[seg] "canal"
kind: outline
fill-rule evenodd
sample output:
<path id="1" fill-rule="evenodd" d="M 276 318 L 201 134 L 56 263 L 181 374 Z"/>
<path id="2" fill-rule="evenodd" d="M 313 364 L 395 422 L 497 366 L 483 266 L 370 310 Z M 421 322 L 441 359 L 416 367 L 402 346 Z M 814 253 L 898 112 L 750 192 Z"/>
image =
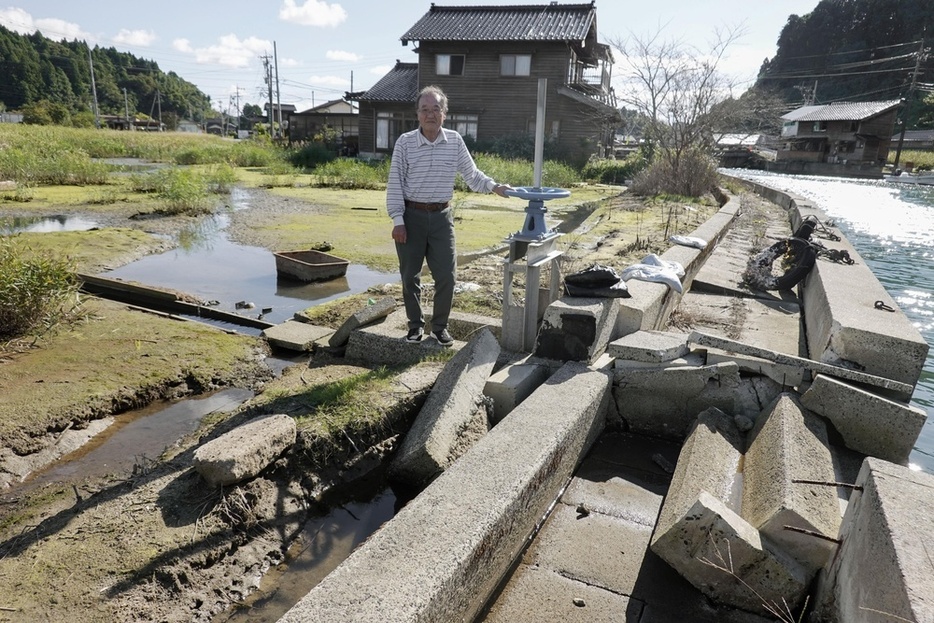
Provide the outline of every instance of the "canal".
<path id="1" fill-rule="evenodd" d="M 896 184 L 884 181 L 775 174 L 744 169 L 728 169 L 725 173 L 798 195 L 812 202 L 819 207 L 853 245 L 869 267 L 929 345 L 934 344 L 934 186 Z M 934 352 L 933 348 L 929 353 L 910 403 L 927 412 L 928 418 L 910 457 L 911 468 L 934 474 Z"/>

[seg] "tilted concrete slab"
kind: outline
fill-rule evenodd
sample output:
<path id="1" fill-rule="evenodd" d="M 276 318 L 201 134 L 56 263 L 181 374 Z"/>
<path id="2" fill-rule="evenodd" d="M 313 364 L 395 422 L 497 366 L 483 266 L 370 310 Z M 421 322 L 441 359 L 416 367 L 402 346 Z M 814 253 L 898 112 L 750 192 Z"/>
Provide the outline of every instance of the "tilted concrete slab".
<path id="1" fill-rule="evenodd" d="M 678 311 L 689 319 L 694 330 L 713 335 L 718 335 L 770 350 L 799 357 L 807 352 L 799 305 L 793 302 L 777 300 L 773 301 L 690 292 L 684 295 Z"/>
<path id="2" fill-rule="evenodd" d="M 926 412 L 916 407 L 887 399 L 824 375 L 818 375 L 802 397 L 802 404 L 807 408 L 828 419 L 843 438 L 847 447 L 867 455 L 878 457 L 896 463 L 905 465 L 927 418 Z"/>
<path id="3" fill-rule="evenodd" d="M 332 329 L 294 320 L 289 320 L 274 326 L 264 329 L 261 334 L 271 345 L 281 348 L 294 351 L 311 351 L 315 342 L 331 335 L 334 331 Z"/>
<path id="4" fill-rule="evenodd" d="M 901 396 L 908 400 L 913 392 L 913 386 L 902 382 L 828 364 L 818 362 L 805 358 L 792 356 L 751 345 L 739 341 L 694 331 L 690 335 L 688 339 L 689 344 L 718 348 L 723 350 L 762 358 L 779 363 L 801 367 L 813 374 L 823 374 L 876 387 Z"/>
<path id="5" fill-rule="evenodd" d="M 740 507 L 739 473 L 745 440 L 729 415 L 716 409 L 710 409 L 700 414 L 682 449 L 651 542 L 651 549 L 696 587 L 716 601 L 752 611 L 761 611 L 763 599 L 780 602 L 783 597 L 793 604 L 801 600 L 807 587 L 808 575 L 799 564 L 763 539 L 758 531 L 734 511 Z M 748 588 L 754 588 L 760 598 Z"/>
<path id="6" fill-rule="evenodd" d="M 414 488 L 424 486 L 446 469 L 487 433 L 489 428 L 488 405 L 483 394 L 483 388 L 490 376 L 500 352 L 499 344 L 491 332 L 484 329 L 474 336 L 468 344 L 453 356 L 437 379 L 425 403 L 404 438 L 396 455 L 390 465 L 389 475 L 393 480 Z"/>
<path id="7" fill-rule="evenodd" d="M 349 338 L 351 332 L 361 327 L 384 318 L 397 308 L 395 298 L 386 296 L 375 300 L 352 314 L 329 339 L 329 346 L 334 347 L 344 346 Z"/>
<path id="8" fill-rule="evenodd" d="M 526 360 L 521 362 L 507 364 L 496 372 L 487 380 L 483 391 L 485 395 L 492 399 L 493 405 L 492 424 L 496 424 L 526 398 L 549 377 L 553 370 L 543 365 Z"/>
<path id="9" fill-rule="evenodd" d="M 673 366 L 661 368 L 615 368 L 613 395 L 620 416 L 631 431 L 665 437 L 681 439 L 687 435 L 699 412 L 709 407 L 716 407 L 734 415 L 741 409 L 741 395 L 742 387 L 738 366 L 733 363 L 723 363 L 718 365 L 695 367 Z M 762 407 L 757 406 L 750 415 L 756 415 Z"/>
<path id="10" fill-rule="evenodd" d="M 694 505 L 673 525 L 665 532 L 656 531 L 651 546 L 652 550 L 701 591 L 717 602 L 753 611 L 761 611 L 764 602 L 783 612 L 785 603 L 795 611 L 803 600 L 808 587 L 808 576 L 797 562 L 769 544 L 754 527 L 709 493 L 702 491 Z"/>
<path id="11" fill-rule="evenodd" d="M 280 623 L 296 623 L 313 620 L 317 623 L 388 623 L 420 621 L 471 621 L 526 545 L 527 540 L 603 426 L 611 376 L 574 362 L 569 362 L 393 518 L 385 524 L 280 619 Z"/>
<path id="12" fill-rule="evenodd" d="M 562 297 L 547 307 L 539 330 L 535 352 L 536 356 L 562 361 L 580 361 L 592 363 L 605 351 L 613 332 L 619 309 L 619 299 L 609 298 Z"/>
<path id="13" fill-rule="evenodd" d="M 779 396 L 758 418 L 755 428 L 750 432 L 748 448 L 744 456 L 743 489 L 741 516 L 805 567 L 811 576 L 826 564 L 835 549 L 834 543 L 800 531 L 785 529 L 789 526 L 835 539 L 839 530 L 841 515 L 835 487 L 804 483 L 834 482 L 834 464 L 828 444 L 826 425 L 822 419 L 802 408 L 792 394 L 786 393 Z"/>
<path id="14" fill-rule="evenodd" d="M 196 449 L 193 456 L 193 463 L 196 470 L 211 486 L 226 486 L 254 477 L 258 474 L 296 441 L 297 430 L 294 419 L 284 414 L 276 414 L 256 418 L 204 444 Z"/>
<path id="15" fill-rule="evenodd" d="M 928 346 L 918 330 L 900 309 L 856 251 L 847 241 L 827 243 L 828 247 L 847 250 L 855 261 L 852 266 L 819 259 L 803 285 L 804 315 L 811 358 L 826 363 L 855 366 L 866 373 L 915 385 L 919 377 L 928 353 Z M 875 306 L 878 301 L 895 311 L 886 311 Z"/>
<path id="16" fill-rule="evenodd" d="M 863 622 L 882 623 L 897 621 L 934 622 L 934 578 L 931 539 L 934 529 L 934 476 L 873 458 L 866 458 L 856 483 L 863 491 L 854 493 L 841 526 L 841 546 L 819 587 L 817 598 L 817 609 L 824 621 L 835 623 Z"/>
<path id="17" fill-rule="evenodd" d="M 620 359 L 651 363 L 659 363 L 673 360 L 686 356 L 689 351 L 686 340 L 686 335 L 677 333 L 658 331 L 639 331 L 616 339 L 608 345 L 607 351 L 610 356 Z"/>
<path id="18" fill-rule="evenodd" d="M 716 408 L 710 408 L 698 414 L 696 420 L 681 449 L 669 489 L 659 515 L 653 542 L 677 524 L 696 502 L 701 492 L 706 491 L 731 508 L 739 509 L 741 459 L 745 444 L 744 437 L 737 428 L 731 416 Z"/>

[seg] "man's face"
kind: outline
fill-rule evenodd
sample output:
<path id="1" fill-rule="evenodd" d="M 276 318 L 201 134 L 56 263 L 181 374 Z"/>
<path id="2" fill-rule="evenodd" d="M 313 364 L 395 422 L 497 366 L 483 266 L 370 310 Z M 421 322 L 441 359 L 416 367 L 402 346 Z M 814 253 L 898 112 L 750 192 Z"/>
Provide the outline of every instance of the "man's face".
<path id="1" fill-rule="evenodd" d="M 420 98 L 417 113 L 420 126 L 424 129 L 433 132 L 440 130 L 445 118 L 445 114 L 435 96 L 431 94 L 427 94 Z"/>

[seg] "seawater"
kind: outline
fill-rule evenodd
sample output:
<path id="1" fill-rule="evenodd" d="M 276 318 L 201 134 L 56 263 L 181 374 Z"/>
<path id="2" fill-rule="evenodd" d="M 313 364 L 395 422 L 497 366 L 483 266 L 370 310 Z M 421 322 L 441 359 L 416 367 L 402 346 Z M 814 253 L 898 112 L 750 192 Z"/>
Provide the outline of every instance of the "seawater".
<path id="1" fill-rule="evenodd" d="M 730 169 L 723 172 L 803 197 L 818 206 L 856 249 L 865 262 L 930 346 L 934 343 L 934 186 L 920 186 L 890 183 L 884 181 L 808 176 L 784 175 L 741 169 Z M 929 353 L 910 403 L 927 412 L 928 418 L 909 460 L 912 468 L 934 474 L 934 351 Z"/>

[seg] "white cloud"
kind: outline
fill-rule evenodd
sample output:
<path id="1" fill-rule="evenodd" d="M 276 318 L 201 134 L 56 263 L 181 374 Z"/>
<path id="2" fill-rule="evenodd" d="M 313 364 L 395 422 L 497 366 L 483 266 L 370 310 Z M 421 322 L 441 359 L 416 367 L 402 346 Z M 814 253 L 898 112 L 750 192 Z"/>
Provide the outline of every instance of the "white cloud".
<path id="1" fill-rule="evenodd" d="M 173 48 L 178 51 L 194 54 L 196 62 L 203 64 L 215 64 L 227 67 L 239 68 L 248 66 L 260 56 L 270 53 L 273 47 L 272 42 L 252 36 L 242 40 L 234 34 L 229 34 L 220 38 L 217 44 L 205 47 L 194 48 L 187 39 L 177 39 L 173 41 Z"/>
<path id="2" fill-rule="evenodd" d="M 349 79 L 335 76 L 312 76 L 308 78 L 308 82 L 313 85 L 321 87 L 341 87 L 339 88 L 349 87 L 351 83 Z"/>
<path id="3" fill-rule="evenodd" d="M 53 40 L 91 39 L 90 35 L 81 29 L 79 25 L 56 18 L 46 18 L 34 19 L 31 14 L 17 7 L 0 8 L 0 24 L 13 31 L 22 34 L 32 34 L 38 30 L 46 37 Z"/>
<path id="4" fill-rule="evenodd" d="M 361 56 L 355 53 L 338 50 L 328 50 L 326 53 L 326 58 L 335 61 L 340 61 L 355 62 L 360 60 Z"/>
<path id="5" fill-rule="evenodd" d="M 134 46 L 148 47 L 158 38 L 153 31 L 139 30 L 135 30 L 131 31 L 126 29 L 121 29 L 119 33 L 113 38 L 116 43 Z"/>
<path id="6" fill-rule="evenodd" d="M 290 68 L 299 67 L 302 65 L 302 62 L 296 59 L 292 58 L 285 58 L 279 57 L 278 63 L 280 67 Z"/>
<path id="7" fill-rule="evenodd" d="M 394 65 L 381 65 L 372 67 L 369 71 L 372 74 L 376 75 L 383 76 L 390 72 L 394 67 Z"/>
<path id="8" fill-rule="evenodd" d="M 334 27 L 343 22 L 347 19 L 347 12 L 338 4 L 328 4 L 323 0 L 307 0 L 299 7 L 294 0 L 285 0 L 279 12 L 279 19 L 307 26 L 326 27 Z"/>
<path id="9" fill-rule="evenodd" d="M 177 51 L 185 53 L 191 53 L 194 51 L 191 45 L 189 40 L 184 38 L 179 38 L 172 41 L 172 48 Z"/>

